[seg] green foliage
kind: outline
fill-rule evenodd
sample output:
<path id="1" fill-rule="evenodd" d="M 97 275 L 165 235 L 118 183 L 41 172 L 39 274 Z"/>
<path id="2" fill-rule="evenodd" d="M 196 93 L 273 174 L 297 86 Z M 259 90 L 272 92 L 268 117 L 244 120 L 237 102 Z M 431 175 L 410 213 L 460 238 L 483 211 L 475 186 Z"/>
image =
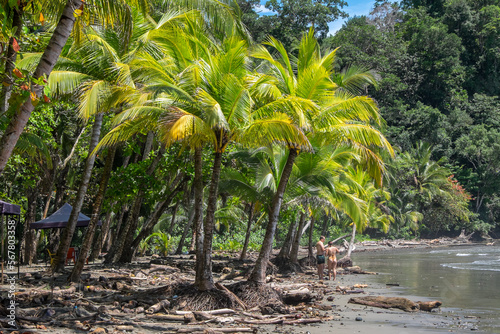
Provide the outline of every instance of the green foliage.
<path id="1" fill-rule="evenodd" d="M 498 93 L 500 89 L 499 70 L 491 64 L 498 64 L 498 33 L 500 10 L 498 2 L 492 1 L 481 2 L 468 0 L 434 1 L 407 0 L 401 3 L 402 9 L 396 5 L 379 0 L 369 17 L 359 17 L 349 20 L 337 34 L 325 40 L 323 48 L 342 46 L 337 53 L 339 68 L 345 68 L 355 63 L 376 69 L 381 78 L 378 91 L 370 91 L 378 103 L 382 114 L 388 125 L 386 131 L 388 138 L 404 152 L 411 151 L 416 142 L 423 140 L 433 145 L 432 160 L 437 161 L 444 157 L 448 159 L 439 163 L 449 168 L 449 174 L 454 174 L 457 180 L 473 197 L 469 202 L 468 213 L 464 215 L 459 207 L 452 208 L 460 216 L 476 217 L 463 226 L 482 229 L 486 226 L 498 226 L 496 215 L 500 176 L 494 168 L 498 163 L 496 155 L 498 142 Z M 415 211 L 424 214 L 423 207 L 415 207 L 409 199 L 414 197 L 411 189 L 404 189 L 400 191 L 406 194 L 398 204 L 398 221 L 415 221 L 408 214 Z M 418 201 L 437 219 L 448 219 L 441 207 L 449 200 L 436 197 L 436 201 Z M 432 231 L 453 230 L 460 224 L 451 217 L 452 225 L 443 224 Z M 406 173 L 397 169 L 390 173 Z M 468 219 L 461 219 L 463 224 Z"/>
<path id="2" fill-rule="evenodd" d="M 289 51 L 298 45 L 302 34 L 308 31 L 311 26 L 316 31 L 317 37 L 321 40 L 325 38 L 329 31 L 328 24 L 338 19 L 347 17 L 347 13 L 341 9 L 349 4 L 343 0 L 323 0 L 319 1 L 303 0 L 270 0 L 264 3 L 264 7 L 271 12 L 258 16 L 255 9 L 262 3 L 254 0 L 240 0 L 238 1 L 243 13 L 243 21 L 256 41 L 260 43 L 265 39 L 266 35 L 270 35 L 282 42 Z"/>
<path id="3" fill-rule="evenodd" d="M 170 235 L 163 232 L 155 232 L 149 236 L 145 239 L 143 240 L 147 243 L 149 243 L 152 238 L 153 249 L 163 256 L 167 256 L 170 251 L 172 250 L 173 246 L 173 241 L 171 236 Z"/>

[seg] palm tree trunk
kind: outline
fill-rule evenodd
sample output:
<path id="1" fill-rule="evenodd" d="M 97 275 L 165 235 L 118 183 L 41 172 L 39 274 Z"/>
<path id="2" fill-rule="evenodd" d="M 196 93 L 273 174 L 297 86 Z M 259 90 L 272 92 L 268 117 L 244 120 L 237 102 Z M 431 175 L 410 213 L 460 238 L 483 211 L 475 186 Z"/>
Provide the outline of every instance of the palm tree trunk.
<path id="1" fill-rule="evenodd" d="M 330 220 L 328 215 L 325 215 L 323 224 L 322 229 L 321 235 L 324 236 L 325 236 L 328 228 L 329 222 Z"/>
<path id="2" fill-rule="evenodd" d="M 145 194 L 144 190 L 139 190 L 130 209 L 129 213 L 125 222 L 119 231 L 115 236 L 112 249 L 106 258 L 104 263 L 116 263 L 121 261 L 121 258 L 125 250 L 125 245 L 131 244 L 126 241 L 132 242 L 132 240 L 128 240 L 130 233 L 134 233 L 137 226 L 140 210 Z"/>
<path id="3" fill-rule="evenodd" d="M 35 231 L 30 228 L 30 224 L 36 221 L 36 210 L 37 200 L 39 196 L 39 188 L 36 184 L 35 187 L 28 191 L 27 199 L 28 201 L 24 227 L 23 238 L 24 249 L 23 256 L 23 264 L 27 264 L 31 265 L 33 258 L 36 254 L 35 241 Z"/>
<path id="4" fill-rule="evenodd" d="M 314 257 L 313 252 L 313 232 L 314 224 L 315 220 L 314 217 L 311 217 L 311 220 L 309 228 L 309 232 L 308 251 L 308 258 L 312 258 Z"/>
<path id="5" fill-rule="evenodd" d="M 175 196 L 183 189 L 183 184 L 190 178 L 186 177 L 182 171 L 176 177 L 170 186 L 171 191 L 165 200 L 157 203 L 153 212 L 148 219 L 144 224 L 138 236 L 134 239 L 130 245 L 131 252 L 132 256 L 136 251 L 141 241 L 151 234 L 154 228 L 155 227 L 164 211 L 167 210 Z M 126 262 L 129 262 L 127 257 Z"/>
<path id="6" fill-rule="evenodd" d="M 174 254 L 178 255 L 182 254 L 182 250 L 184 246 L 185 240 L 190 230 L 193 225 L 194 217 L 195 213 L 194 211 L 196 210 L 192 210 L 191 214 L 190 214 L 185 226 L 184 227 L 183 233 L 180 240 L 176 250 Z"/>
<path id="7" fill-rule="evenodd" d="M 294 149 L 290 149 L 288 157 L 280 179 L 279 184 L 270 209 L 269 212 L 269 219 L 263 244 L 253 271 L 252 272 L 248 280 L 253 283 L 264 284 L 265 282 L 266 271 L 268 263 L 272 250 L 272 244 L 278 221 L 278 219 L 285 191 L 293 166 L 295 160 L 299 153 Z"/>
<path id="8" fill-rule="evenodd" d="M 195 171 L 194 186 L 194 208 L 195 212 L 193 221 L 194 225 L 194 237 L 196 252 L 196 258 L 197 260 L 195 266 L 196 276 L 196 280 L 202 280 L 202 268 L 199 268 L 203 257 L 203 242 L 204 238 L 203 219 L 203 196 L 204 189 L 203 185 L 202 160 L 202 147 L 196 147 L 194 154 L 194 167 Z"/>
<path id="9" fill-rule="evenodd" d="M 82 0 L 68 0 L 64 9 L 61 17 L 54 31 L 33 75 L 36 80 L 44 75 L 49 76 L 60 54 L 68 39 L 73 28 L 76 17 L 74 14 L 75 9 L 79 9 L 82 5 Z M 2 173 L 22 132 L 29 119 L 34 107 L 29 97 L 20 108 L 18 112 L 12 117 L 0 141 L 0 174 Z M 39 97 L 42 90 L 42 86 L 33 85 L 33 90 Z"/>
<path id="10" fill-rule="evenodd" d="M 110 234 L 110 244 L 115 245 L 117 241 L 118 237 L 122 231 L 122 227 L 126 224 L 123 222 L 126 222 L 130 213 L 129 205 L 125 204 L 121 207 L 119 214 L 114 216 L 115 220 L 115 221 L 113 233 Z M 113 248 L 111 248 L 109 252 L 113 252 Z"/>
<path id="11" fill-rule="evenodd" d="M 84 169 L 82 179 L 68 223 L 62 234 L 61 241 L 56 256 L 55 263 L 53 267 L 53 271 L 62 271 L 64 268 L 66 258 L 76 226 L 79 214 L 83 204 L 84 198 L 86 194 L 95 160 L 95 155 L 92 154 L 99 141 L 103 118 L 103 113 L 100 113 L 95 116 L 89 148 L 89 152 Z"/>
<path id="12" fill-rule="evenodd" d="M 301 212 L 301 217 L 299 223 L 299 224 L 291 250 L 290 255 L 290 259 L 291 263 L 296 264 L 298 264 L 298 254 L 300 246 L 300 242 L 301 238 L 302 238 L 306 215 L 304 212 Z"/>
<path id="13" fill-rule="evenodd" d="M 62 206 L 67 182 L 66 183 L 67 176 L 69 172 L 70 167 L 68 163 L 59 173 L 56 179 L 55 184 L 56 182 L 55 188 L 56 192 L 54 201 L 53 210 L 54 211 L 56 211 Z"/>
<path id="14" fill-rule="evenodd" d="M 277 261 L 278 263 L 285 262 L 290 258 L 290 253 L 292 244 L 295 237 L 296 232 L 297 228 L 297 221 L 294 219 L 290 224 L 288 232 L 284 242 L 277 257 Z M 300 218 L 301 220 L 302 218 L 302 213 Z"/>
<path id="15" fill-rule="evenodd" d="M 79 255 L 71 274 L 69 278 L 70 282 L 79 282 L 81 273 L 93 242 L 95 231 L 97 227 L 102 206 L 107 187 L 111 174 L 116 151 L 116 147 L 114 146 L 109 148 L 97 195 L 94 204 L 90 222 L 87 227 L 85 236 L 80 250 Z"/>
<path id="16" fill-rule="evenodd" d="M 12 21 L 12 28 L 16 27 L 17 29 L 13 37 L 9 38 L 9 42 L 6 57 L 6 61 L 4 71 L 5 76 L 4 81 L 10 83 L 6 85 L 2 85 L 1 92 L 0 97 L 1 95 L 2 100 L 0 104 L 0 116 L 4 114 L 7 110 L 9 106 L 9 102 L 8 101 L 11 95 L 13 84 L 12 72 L 14 69 L 17 56 L 17 52 L 13 49 L 14 38 L 18 41 L 21 34 L 23 21 L 22 20 L 23 9 L 24 9 L 22 2 L 17 10 L 16 8 L 10 8 L 13 12 Z"/>
<path id="17" fill-rule="evenodd" d="M 110 209 L 106 214 L 105 218 L 97 237 L 96 238 L 96 245 L 93 249 L 90 258 L 92 259 L 96 259 L 100 254 L 104 246 L 106 240 L 108 236 L 109 230 L 111 223 L 111 219 L 113 211 Z M 111 207 L 113 206 L 112 204 Z"/>
<path id="18" fill-rule="evenodd" d="M 133 256 L 131 248 L 126 248 L 125 245 L 131 245 L 137 228 L 140 211 L 145 195 L 145 189 L 141 188 L 138 192 L 134 201 L 125 225 L 120 232 L 119 236 L 115 242 L 116 246 L 109 256 L 106 259 L 105 263 L 113 262 L 111 263 L 120 262 L 130 262 Z M 156 169 L 165 151 L 165 146 L 163 145 L 160 149 L 157 156 L 154 159 L 146 172 L 147 175 L 152 175 Z"/>
<path id="19" fill-rule="evenodd" d="M 142 160 L 146 160 L 148 158 L 150 151 L 151 153 L 154 138 L 154 134 L 153 131 L 149 131 L 147 135 L 146 140 L 144 145 L 144 149 L 143 153 Z"/>
<path id="20" fill-rule="evenodd" d="M 245 260 L 249 242 L 249 240 L 250 236 L 254 210 L 255 203 L 253 201 L 250 205 L 249 210 L 246 233 L 245 238 L 243 249 L 240 256 L 240 260 Z"/>
<path id="21" fill-rule="evenodd" d="M 206 215 L 204 220 L 203 227 L 204 231 L 203 248 L 202 256 L 197 259 L 198 264 L 195 283 L 199 290 L 204 291 L 216 288 L 215 287 L 212 272 L 212 251 L 213 233 L 215 222 L 215 213 L 217 206 L 217 194 L 222 161 L 222 152 L 216 152 L 214 154 L 214 161 L 212 170 L 212 174 L 209 192 Z"/>
<path id="22" fill-rule="evenodd" d="M 177 212 L 180 202 L 179 200 L 175 205 L 173 209 L 172 217 L 171 218 L 171 222 L 168 231 L 168 235 L 172 236 L 175 225 L 175 221 Z"/>

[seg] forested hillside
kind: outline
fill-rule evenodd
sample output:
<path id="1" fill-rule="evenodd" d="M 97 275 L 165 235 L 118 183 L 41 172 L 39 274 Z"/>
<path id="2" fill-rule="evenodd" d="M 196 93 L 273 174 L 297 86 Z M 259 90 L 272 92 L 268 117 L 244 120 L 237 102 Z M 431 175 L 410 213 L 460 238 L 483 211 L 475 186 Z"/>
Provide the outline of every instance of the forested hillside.
<path id="1" fill-rule="evenodd" d="M 345 16 L 346 2 L 270 1 L 265 5 L 276 14 L 261 16 L 256 12 L 257 2 L 209 1 L 188 2 L 144 1 L 3 1 L 1 13 L 2 88 L 0 118 L 0 198 L 23 207 L 18 236 L 26 263 L 34 260 L 49 249 L 62 259 L 71 243 L 81 246 L 85 254 L 107 253 L 106 263 L 129 262 L 138 254 L 196 251 L 198 288 L 211 289 L 211 250 L 241 251 L 241 259 L 250 250 L 261 252 L 250 281 L 262 282 L 272 247 L 281 247 L 280 259 L 296 264 L 299 243 L 310 245 L 323 233 L 333 238 L 349 233 L 353 241 L 368 237 L 411 238 L 475 233 L 475 237 L 498 237 L 500 229 L 500 6 L 499 0 L 403 1 L 397 4 L 378 1 L 369 17 L 351 17 L 335 35 L 328 35 L 328 23 Z M 28 225 L 53 213 L 68 201 L 74 208 L 66 229 L 32 230 Z M 88 229 L 75 228 L 79 211 L 92 217 Z"/>

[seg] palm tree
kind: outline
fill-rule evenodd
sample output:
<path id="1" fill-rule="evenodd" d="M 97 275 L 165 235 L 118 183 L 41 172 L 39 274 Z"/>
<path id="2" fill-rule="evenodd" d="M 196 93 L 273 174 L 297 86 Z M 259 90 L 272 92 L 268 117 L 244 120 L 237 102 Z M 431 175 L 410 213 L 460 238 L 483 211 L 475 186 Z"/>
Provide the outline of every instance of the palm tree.
<path id="1" fill-rule="evenodd" d="M 102 0 L 93 0 L 89 1 L 75 0 L 67 0 L 64 6 L 60 6 L 60 2 L 43 0 L 41 3 L 43 7 L 47 9 L 49 13 L 59 13 L 60 17 L 57 25 L 50 39 L 48 44 L 35 69 L 32 76 L 33 80 L 31 91 L 36 95 L 36 101 L 41 95 L 43 87 L 40 83 L 40 80 L 50 75 L 64 47 L 70 36 L 76 21 L 99 18 L 106 24 L 112 24 L 117 18 L 130 23 L 129 15 L 130 11 L 129 3 L 143 8 L 147 1 L 125 0 L 112 1 Z M 11 118 L 9 123 L 0 140 L 0 174 L 2 173 L 22 132 L 30 117 L 31 113 L 34 109 L 34 105 L 31 98 L 27 98 L 19 107 L 17 113 Z M 80 35 L 77 30 L 76 36 Z"/>
<path id="2" fill-rule="evenodd" d="M 248 247 L 252 225 L 255 215 L 261 208 L 269 205 L 277 186 L 281 169 L 275 164 L 280 161 L 279 156 L 283 157 L 285 152 L 276 145 L 249 150 L 241 150 L 230 154 L 230 158 L 238 163 L 237 169 L 226 169 L 221 179 L 219 190 L 240 198 L 247 203 L 248 217 L 244 243 L 242 251 L 240 255 L 240 260 L 245 259 Z M 241 169 L 245 169 L 244 173 Z"/>
<path id="3" fill-rule="evenodd" d="M 374 101 L 367 97 L 355 96 L 345 89 L 339 89 L 332 79 L 334 63 L 335 50 L 322 57 L 312 29 L 301 40 L 297 59 L 291 59 L 281 43 L 270 37 L 265 44 L 277 51 L 280 59 L 275 59 L 267 49 L 263 47 L 258 48 L 253 57 L 263 60 L 276 82 L 274 87 L 285 96 L 295 102 L 287 111 L 297 127 L 311 136 L 332 143 L 354 147 L 370 166 L 370 170 L 381 179 L 382 161 L 371 147 L 375 146 L 392 152 L 391 147 L 383 135 L 370 125 L 370 121 L 381 122 Z M 288 146 L 289 151 L 287 163 L 283 171 L 283 175 L 269 211 L 269 220 L 263 245 L 254 269 L 248 281 L 256 283 L 265 283 L 265 272 L 272 248 L 272 243 L 285 190 L 295 159 L 303 147 L 292 144 Z"/>
<path id="4" fill-rule="evenodd" d="M 389 214 L 384 212 L 381 207 L 390 197 L 389 192 L 375 186 L 374 181 L 367 172 L 359 166 L 356 168 L 350 167 L 346 169 L 345 176 L 355 181 L 355 187 L 351 190 L 355 192 L 357 197 L 364 201 L 365 204 L 362 213 L 358 219 L 353 221 L 352 226 L 352 231 L 351 240 L 345 257 L 349 259 L 353 248 L 355 239 L 356 231 L 362 231 L 369 226 L 379 228 L 386 232 L 388 231 L 390 223 L 393 221 L 393 217 Z"/>
<path id="5" fill-rule="evenodd" d="M 64 231 L 56 257 L 57 258 L 55 270 L 61 270 L 75 229 L 77 220 L 89 182 L 95 158 L 93 152 L 99 141 L 104 113 L 110 111 L 116 104 L 115 86 L 122 86 L 132 88 L 134 87 L 127 64 L 128 50 L 119 42 L 124 38 L 118 34 L 126 29 L 117 29 L 112 31 L 95 28 L 87 32 L 87 41 L 79 47 L 73 48 L 68 57 L 62 58 L 49 79 L 49 86 L 58 94 L 66 94 L 80 91 L 79 102 L 79 113 L 82 118 L 87 119 L 95 115 L 95 119 L 92 132 L 92 138 L 88 156 L 82 179 L 68 224 Z M 91 222 L 88 227 L 86 236 L 80 253 L 80 257 L 75 266 L 71 279 L 78 280 L 93 239 L 104 194 L 111 171 L 114 149 L 110 148 L 110 155 L 107 160 L 108 168 L 102 181 L 99 194 L 96 201 Z"/>

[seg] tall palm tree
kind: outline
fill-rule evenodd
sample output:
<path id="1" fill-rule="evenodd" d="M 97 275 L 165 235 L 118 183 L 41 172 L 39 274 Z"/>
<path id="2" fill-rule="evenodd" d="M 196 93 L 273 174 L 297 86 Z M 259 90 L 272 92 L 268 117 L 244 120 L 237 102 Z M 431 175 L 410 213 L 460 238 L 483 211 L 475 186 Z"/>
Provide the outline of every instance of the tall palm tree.
<path id="1" fill-rule="evenodd" d="M 197 146 L 207 143 L 212 147 L 214 157 L 205 218 L 203 225 L 203 251 L 199 254 L 196 284 L 200 290 L 212 289 L 214 285 L 211 269 L 211 255 L 218 187 L 223 153 L 232 142 L 240 142 L 250 146 L 258 144 L 269 144 L 274 141 L 291 142 L 304 137 L 292 125 L 291 119 L 284 113 L 276 112 L 270 118 L 266 113 L 265 108 L 276 110 L 291 102 L 285 99 L 280 103 L 255 110 L 256 103 L 252 97 L 252 92 L 259 89 L 259 78 L 253 78 L 247 70 L 247 53 L 245 40 L 234 37 L 228 38 L 219 45 L 208 43 L 206 36 L 187 35 L 179 32 L 180 40 L 175 41 L 173 37 L 163 41 L 168 48 L 177 47 L 169 58 L 157 60 L 144 54 L 140 62 L 144 77 L 149 78 L 145 90 L 150 90 L 155 98 L 144 105 L 132 108 L 119 116 L 121 125 L 107 137 L 103 139 L 103 144 L 123 139 L 135 129 L 153 126 L 158 130 L 161 140 L 169 144 L 176 141 L 182 141 L 187 144 Z M 183 52 L 181 45 L 192 49 Z M 186 56 L 198 55 L 197 60 Z"/>
<path id="2" fill-rule="evenodd" d="M 355 148 L 370 166 L 370 170 L 381 178 L 382 161 L 371 147 L 378 147 L 392 152 L 391 146 L 379 131 L 370 125 L 370 121 L 381 122 L 374 101 L 367 97 L 354 95 L 343 89 L 339 89 L 332 79 L 334 64 L 335 50 L 322 57 L 317 41 L 311 28 L 308 34 L 304 34 L 300 44 L 297 59 L 293 58 L 287 53 L 282 44 L 273 38 L 269 38 L 265 44 L 276 51 L 279 58 L 275 59 L 267 48 L 261 46 L 253 53 L 254 57 L 263 60 L 263 66 L 267 67 L 270 73 L 276 81 L 275 88 L 284 96 L 304 103 L 292 105 L 287 111 L 297 127 L 310 136 L 339 145 L 348 145 Z M 272 248 L 272 244 L 285 189 L 296 158 L 303 147 L 294 144 L 288 146 L 289 151 L 287 163 L 283 171 L 283 175 L 269 211 L 269 220 L 263 245 L 254 269 L 248 281 L 261 284 L 265 282 L 265 272 Z"/>

